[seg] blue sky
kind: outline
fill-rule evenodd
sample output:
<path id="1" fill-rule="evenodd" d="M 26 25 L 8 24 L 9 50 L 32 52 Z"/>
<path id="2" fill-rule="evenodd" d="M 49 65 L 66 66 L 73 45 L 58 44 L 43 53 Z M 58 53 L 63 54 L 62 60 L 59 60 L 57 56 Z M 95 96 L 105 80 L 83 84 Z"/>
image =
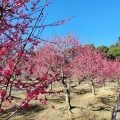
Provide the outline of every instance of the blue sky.
<path id="1" fill-rule="evenodd" d="M 43 37 L 51 37 L 58 33 L 59 36 L 63 36 L 67 33 L 73 33 L 74 36 L 80 36 L 80 40 L 79 38 L 81 44 L 94 44 L 96 47 L 102 45 L 110 46 L 110 45 L 115 43 L 120 35 L 120 0 L 48 0 L 52 2 L 46 9 L 46 11 L 48 14 L 46 21 L 46 23 L 51 23 L 56 21 L 59 20 L 65 19 L 71 16 L 76 16 L 66 23 L 60 26 L 56 27 L 47 28 L 43 33 Z"/>

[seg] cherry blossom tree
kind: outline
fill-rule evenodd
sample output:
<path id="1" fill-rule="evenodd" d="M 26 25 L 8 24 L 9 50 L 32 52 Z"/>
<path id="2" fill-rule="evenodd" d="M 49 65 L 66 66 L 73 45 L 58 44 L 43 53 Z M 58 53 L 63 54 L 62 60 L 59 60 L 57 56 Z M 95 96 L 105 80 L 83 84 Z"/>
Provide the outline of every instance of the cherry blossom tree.
<path id="1" fill-rule="evenodd" d="M 74 73 L 75 72 L 73 68 L 74 68 L 74 66 L 71 54 L 68 54 L 70 53 L 65 51 L 68 50 L 68 49 L 78 45 L 78 41 L 76 41 L 73 35 L 68 34 L 63 38 L 56 36 L 54 37 L 54 41 L 51 42 L 53 43 L 50 43 L 46 41 L 42 47 L 38 49 L 33 58 L 33 63 L 35 63 L 34 69 L 35 68 L 34 76 L 37 77 L 41 74 L 47 74 L 47 76 L 54 77 L 52 76 L 57 76 L 57 77 L 56 81 L 60 82 L 63 85 L 64 89 L 64 90 L 66 101 L 65 109 L 66 108 L 70 110 L 71 110 L 70 97 L 70 92 L 68 83 L 71 77 Z"/>
<path id="2" fill-rule="evenodd" d="M 113 62 L 104 58 L 104 57 L 101 53 L 86 46 L 80 45 L 77 42 L 72 35 L 68 35 L 63 38 L 56 36 L 52 39 L 54 39 L 57 41 L 48 42 L 48 40 L 45 41 L 42 47 L 38 48 L 37 52 L 36 50 L 34 56 L 31 60 L 32 63 L 36 63 L 32 66 L 34 66 L 34 71 L 35 71 L 33 75 L 34 79 L 39 76 L 43 74 L 47 75 L 50 78 L 57 76 L 54 80 L 53 82 L 59 82 L 63 84 L 65 94 L 66 102 L 65 108 L 69 109 L 71 111 L 72 105 L 71 107 L 70 91 L 69 86 L 69 82 L 71 78 L 75 80 L 74 78 L 77 77 L 81 79 L 83 79 L 87 81 L 91 84 L 92 89 L 92 93 L 95 95 L 96 94 L 95 90 L 95 86 L 99 84 L 103 84 L 104 85 L 107 79 L 111 79 L 116 74 L 112 72 L 114 71 L 112 68 Z M 48 82 L 51 83 L 51 82 L 52 81 Z"/>
<path id="3" fill-rule="evenodd" d="M 24 101 L 22 101 L 22 104 L 18 107 L 14 113 L 16 113 L 17 110 L 22 107 L 25 111 L 28 107 L 28 102 L 32 99 L 39 99 L 37 98 L 39 94 L 45 94 L 46 92 L 46 85 L 45 85 L 47 80 L 51 79 L 44 75 L 44 74 L 37 79 L 37 81 L 35 81 L 29 82 L 31 78 L 29 76 L 34 73 L 33 69 L 33 65 L 26 66 L 26 61 L 30 61 L 29 60 L 32 56 L 31 51 L 33 51 L 38 44 L 42 41 L 41 34 L 43 30 L 47 27 L 58 26 L 64 23 L 69 20 L 70 20 L 70 18 L 48 24 L 44 24 L 45 18 L 46 20 L 46 16 L 44 13 L 45 8 L 50 4 L 52 3 L 47 0 L 44 1 L 44 5 L 40 0 L 34 0 L 36 1 L 30 0 L 1 0 L 0 3 L 0 109 L 1 113 L 3 110 L 2 108 L 3 102 L 7 101 L 11 101 L 11 95 L 13 88 L 26 90 L 26 97 Z M 27 69 L 28 71 L 27 75 L 24 75 L 24 71 L 26 71 Z M 5 119 L 9 119 L 13 114 L 7 118 Z M 24 76 L 24 78 L 21 77 Z"/>
<path id="4" fill-rule="evenodd" d="M 112 60 L 114 61 L 110 61 L 112 62 L 111 67 L 111 72 L 112 70 L 111 74 L 111 78 L 115 80 L 119 88 L 120 84 L 120 61 L 118 60 Z"/>
<path id="5" fill-rule="evenodd" d="M 102 54 L 97 51 L 90 48 L 86 46 L 80 46 L 78 50 L 80 51 L 78 52 L 79 54 L 75 57 L 76 61 L 77 65 L 76 63 L 76 68 L 75 68 L 77 72 L 76 73 L 78 77 L 81 77 L 81 79 L 84 79 L 91 83 L 92 88 L 92 92 L 95 96 L 95 84 L 99 84 L 100 82 L 100 76 L 102 71 L 103 73 L 102 69 L 106 66 L 103 65 L 103 61 L 104 62 Z M 103 85 L 103 80 L 101 81 L 102 83 Z"/>
<path id="6" fill-rule="evenodd" d="M 97 85 L 98 84 L 102 84 L 105 90 L 105 86 L 106 82 L 110 82 L 113 78 L 112 76 L 113 72 L 113 67 L 112 69 L 113 63 L 114 61 L 109 60 L 105 59 L 103 61 L 103 67 L 101 68 L 97 79 L 98 79 Z"/>

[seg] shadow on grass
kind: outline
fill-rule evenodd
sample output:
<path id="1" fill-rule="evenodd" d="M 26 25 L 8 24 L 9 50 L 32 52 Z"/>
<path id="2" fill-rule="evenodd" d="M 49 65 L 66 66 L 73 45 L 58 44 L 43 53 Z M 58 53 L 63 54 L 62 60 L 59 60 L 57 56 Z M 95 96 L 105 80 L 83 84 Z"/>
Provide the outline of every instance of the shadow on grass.
<path id="1" fill-rule="evenodd" d="M 28 110 L 24 111 L 23 109 L 22 111 L 22 108 L 17 111 L 15 115 L 15 116 L 19 115 L 17 116 L 27 116 L 34 115 L 34 114 L 44 110 L 46 109 L 42 106 L 40 106 L 36 104 L 34 105 L 29 105 L 29 106 Z M 16 110 L 16 106 L 11 107 L 10 109 L 6 109 L 8 110 L 4 111 L 3 115 L 1 112 L 0 116 L 0 120 L 2 120 L 6 118 L 8 116 L 13 112 Z M 13 115 L 13 117 L 14 117 L 14 116 Z"/>
<path id="2" fill-rule="evenodd" d="M 116 111 L 119 112 L 120 112 L 120 108 L 119 110 Z"/>
<path id="3" fill-rule="evenodd" d="M 40 106 L 36 104 L 34 105 L 29 105 L 29 106 L 28 110 L 25 111 L 21 109 L 17 112 L 17 114 L 28 115 L 28 116 L 34 113 L 36 113 L 44 110 L 46 109 L 42 106 Z"/>
<path id="4" fill-rule="evenodd" d="M 63 103 L 64 101 L 64 99 L 54 99 L 50 98 L 48 101 L 59 103 Z"/>
<path id="5" fill-rule="evenodd" d="M 21 100 L 21 98 L 20 97 L 12 96 L 9 98 L 12 100 Z"/>
<path id="6" fill-rule="evenodd" d="M 75 88 L 71 90 L 71 92 L 76 93 L 78 95 L 86 94 L 87 93 L 91 93 L 91 89 L 77 89 Z"/>
<path id="7" fill-rule="evenodd" d="M 101 107 L 93 108 L 92 111 L 101 111 L 105 110 L 105 107 L 99 106 Z"/>

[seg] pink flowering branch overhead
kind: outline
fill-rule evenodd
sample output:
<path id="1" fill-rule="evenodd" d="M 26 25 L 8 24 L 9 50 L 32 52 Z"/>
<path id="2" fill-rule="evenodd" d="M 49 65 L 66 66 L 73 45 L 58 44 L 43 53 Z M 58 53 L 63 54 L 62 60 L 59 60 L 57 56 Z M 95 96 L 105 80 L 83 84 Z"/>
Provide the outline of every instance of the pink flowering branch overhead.
<path id="1" fill-rule="evenodd" d="M 34 72 L 33 68 L 33 64 L 28 65 L 25 61 L 30 61 L 32 54 L 31 54 L 34 49 L 39 45 L 42 40 L 40 35 L 44 29 L 48 27 L 57 26 L 62 24 L 69 20 L 70 20 L 70 18 L 49 24 L 44 24 L 45 18 L 46 20 L 46 15 L 44 15 L 44 11 L 46 7 L 47 7 L 52 3 L 47 0 L 45 0 L 44 4 L 39 0 L 34 0 L 36 1 L 30 0 L 3 0 L 1 1 L 0 2 L 0 109 L 2 113 L 2 108 L 3 102 L 7 101 L 11 101 L 12 93 L 13 89 L 18 89 L 25 90 L 26 92 L 26 96 L 25 100 L 21 103 L 26 105 L 22 107 L 24 108 L 22 109 L 27 109 L 28 103 L 31 99 L 34 99 L 39 100 L 38 95 L 41 94 L 46 94 L 46 90 L 48 86 L 51 82 L 56 80 L 56 76 L 55 76 L 51 78 L 47 76 L 44 74 L 39 76 L 38 79 L 34 80 L 31 82 L 32 77 L 31 77 Z M 35 36 L 38 35 L 37 37 Z M 25 72 L 28 71 L 27 73 Z"/>

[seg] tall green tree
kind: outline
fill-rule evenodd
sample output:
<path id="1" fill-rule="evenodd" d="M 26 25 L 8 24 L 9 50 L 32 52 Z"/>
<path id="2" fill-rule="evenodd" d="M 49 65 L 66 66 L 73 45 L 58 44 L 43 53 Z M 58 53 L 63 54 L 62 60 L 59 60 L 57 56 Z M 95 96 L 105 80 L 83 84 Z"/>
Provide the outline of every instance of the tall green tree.
<path id="1" fill-rule="evenodd" d="M 115 42 L 115 46 L 119 46 L 120 44 L 120 37 L 118 37 L 118 39 L 116 43 Z"/>
<path id="2" fill-rule="evenodd" d="M 110 47 L 107 53 L 107 57 L 113 59 L 120 59 L 120 46 L 113 46 L 111 47 Z"/>
<path id="3" fill-rule="evenodd" d="M 85 46 L 89 47 L 93 50 L 95 50 L 95 48 L 94 44 L 86 44 Z"/>
<path id="4" fill-rule="evenodd" d="M 100 51 L 100 52 L 105 54 L 106 57 L 106 55 L 109 50 L 109 48 L 108 47 L 103 45 L 104 46 L 101 46 L 97 47 L 97 50 Z"/>

